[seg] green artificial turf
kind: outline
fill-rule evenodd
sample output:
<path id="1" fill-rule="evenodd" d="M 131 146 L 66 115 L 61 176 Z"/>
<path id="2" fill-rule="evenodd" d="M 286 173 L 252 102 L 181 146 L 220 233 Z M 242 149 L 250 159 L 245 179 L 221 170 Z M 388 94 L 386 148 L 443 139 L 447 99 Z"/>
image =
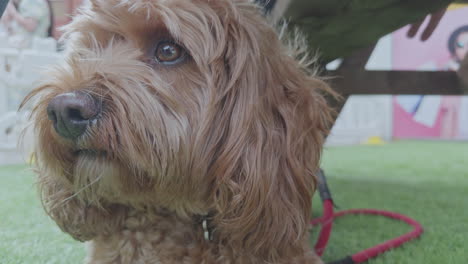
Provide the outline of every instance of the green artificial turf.
<path id="1" fill-rule="evenodd" d="M 0 167 L 0 264 L 79 264 L 83 263 L 84 255 L 84 249 L 83 244 L 76 242 L 68 236 L 61 232 L 57 226 L 45 214 L 41 206 L 34 183 L 34 177 L 32 172 L 25 166 Z"/>
<path id="2" fill-rule="evenodd" d="M 370 262 L 374 264 L 436 264 L 444 263 L 451 264 L 468 263 L 468 162 L 468 143 L 432 142 L 398 142 L 381 146 L 332 147 L 325 150 L 323 164 L 335 201 L 340 209 L 359 208 L 374 208 L 390 210 L 405 214 L 421 222 L 426 230 L 422 238 L 411 242 L 403 247 L 392 251 Z M 37 198 L 33 174 L 24 166 L 0 167 L 0 264 L 65 264 L 82 263 L 84 256 L 84 245 L 74 241 L 68 236 L 62 233 L 44 213 Z M 325 253 L 324 259 L 328 261 L 335 260 L 401 234 L 410 230 L 404 224 L 373 216 L 351 216 L 335 222 L 330 244 Z M 320 202 L 317 196 L 314 200 L 314 215 L 318 216 L 321 212 Z"/>
<path id="3" fill-rule="evenodd" d="M 370 262 L 374 264 L 437 264 L 441 263 L 452 264 L 468 263 L 468 143 L 452 142 L 407 142 L 403 141 L 382 146 L 361 146 L 329 148 L 324 153 L 323 164 L 335 202 L 341 209 L 360 208 L 374 208 L 395 211 L 412 217 L 423 225 L 425 232 L 420 239 L 413 241 Z M 405 224 L 373 216 L 349 216 L 348 218 L 338 219 L 335 223 L 330 243 L 324 257 L 326 261 L 338 259 L 404 233 L 410 230 Z M 320 213 L 320 200 L 315 198 L 314 213 Z"/>

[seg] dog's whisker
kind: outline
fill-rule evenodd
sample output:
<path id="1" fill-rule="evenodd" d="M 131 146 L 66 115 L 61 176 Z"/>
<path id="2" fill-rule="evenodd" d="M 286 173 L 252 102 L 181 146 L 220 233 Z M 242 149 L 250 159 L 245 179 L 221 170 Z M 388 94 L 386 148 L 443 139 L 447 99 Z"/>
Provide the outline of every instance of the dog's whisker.
<path id="1" fill-rule="evenodd" d="M 62 201 L 62 204 L 67 202 L 76 197 L 89 188 L 93 185 L 97 183 L 103 177 L 103 173 L 100 174 L 100 175 L 95 178 L 97 179 L 95 179 L 91 182 L 77 191 L 72 195 L 68 197 Z"/>

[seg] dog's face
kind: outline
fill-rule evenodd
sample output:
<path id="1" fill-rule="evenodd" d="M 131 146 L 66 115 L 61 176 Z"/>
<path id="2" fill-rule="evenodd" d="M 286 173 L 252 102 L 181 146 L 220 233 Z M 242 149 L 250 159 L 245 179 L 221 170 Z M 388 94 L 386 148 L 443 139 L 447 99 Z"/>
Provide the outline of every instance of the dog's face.
<path id="1" fill-rule="evenodd" d="M 36 156 L 39 174 L 54 178 L 73 190 L 74 196 L 90 204 L 123 204 L 131 207 L 160 206 L 185 214 L 199 214 L 214 211 L 219 234 L 228 243 L 237 244 L 256 251 L 295 246 L 306 232 L 314 184 L 314 174 L 317 169 L 329 112 L 320 91 L 325 85 L 313 77 L 291 56 L 274 31 L 262 18 L 259 10 L 245 0 L 93 0 L 91 5 L 66 28 L 67 45 L 66 62 L 48 73 L 43 85 L 32 92 L 27 99 L 38 98 L 33 113 L 37 136 Z"/>

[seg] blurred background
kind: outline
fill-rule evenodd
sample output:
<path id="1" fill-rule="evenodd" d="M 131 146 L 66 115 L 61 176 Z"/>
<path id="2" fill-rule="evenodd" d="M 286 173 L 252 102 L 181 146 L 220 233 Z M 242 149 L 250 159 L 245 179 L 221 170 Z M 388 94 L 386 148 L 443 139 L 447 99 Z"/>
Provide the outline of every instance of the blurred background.
<path id="1" fill-rule="evenodd" d="M 352 96 L 348 101 L 336 123 L 328 143 L 334 145 L 368 143 L 376 142 L 380 139 L 387 141 L 406 139 L 452 140 L 468 141 L 468 96 L 458 95 L 428 95 L 406 94 L 404 95 Z M 424 41 L 406 36 L 411 26 L 406 26 L 394 32 L 383 37 L 379 40 L 364 68 L 369 71 L 419 71 L 423 72 L 458 71 L 460 67 L 460 63 L 468 52 L 468 5 L 455 4 L 450 6 L 430 38 Z M 439 82 L 432 85 L 438 86 L 442 94 L 452 88 L 450 83 Z M 329 69 L 338 67 L 340 59 L 327 65 Z M 425 90 L 425 86 L 413 88 Z"/>
<path id="2" fill-rule="evenodd" d="M 34 86 L 40 78 L 40 72 L 52 64 L 58 63 L 62 57 L 62 49 L 57 40 L 61 37 L 60 27 L 70 22 L 77 9 L 85 1 L 77 0 L 12 0 L 8 5 L 0 21 L 0 165 L 11 164 L 21 164 L 29 161 L 29 151 L 33 143 L 30 136 L 25 137 L 24 149 L 19 150 L 18 141 L 20 135 L 27 122 L 28 112 L 17 113 L 18 108 L 23 98 Z"/>

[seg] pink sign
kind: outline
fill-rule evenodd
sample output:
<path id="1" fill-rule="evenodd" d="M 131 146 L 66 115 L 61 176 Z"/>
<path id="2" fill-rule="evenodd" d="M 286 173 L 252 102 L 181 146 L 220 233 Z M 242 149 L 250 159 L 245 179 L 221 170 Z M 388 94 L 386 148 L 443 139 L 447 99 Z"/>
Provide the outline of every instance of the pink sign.
<path id="1" fill-rule="evenodd" d="M 452 8 L 445 15 L 429 40 L 423 42 L 418 38 L 408 38 L 407 34 L 409 27 L 405 27 L 392 34 L 392 69 L 397 70 L 442 71 L 447 70 L 458 70 L 459 62 L 468 52 L 468 6 L 458 6 L 458 8 Z M 450 139 L 468 139 L 468 96 L 415 96 L 395 96 L 393 102 L 393 136 L 398 139 L 417 138 Z"/>
<path id="2" fill-rule="evenodd" d="M 393 103 L 393 137 L 399 139 L 413 139 L 417 138 L 424 139 L 468 139 L 468 96 L 394 96 Z"/>
<path id="3" fill-rule="evenodd" d="M 393 33 L 392 38 L 393 43 L 392 54 L 392 61 L 393 69 L 398 70 L 455 70 L 458 62 L 467 51 L 468 47 L 468 6 L 451 10 L 447 12 L 440 22 L 438 26 L 429 40 L 423 42 L 418 38 L 409 38 L 406 36 L 409 26 L 403 28 Z M 426 19 L 425 23 L 429 22 Z M 421 27 L 424 28 L 425 24 Z"/>

